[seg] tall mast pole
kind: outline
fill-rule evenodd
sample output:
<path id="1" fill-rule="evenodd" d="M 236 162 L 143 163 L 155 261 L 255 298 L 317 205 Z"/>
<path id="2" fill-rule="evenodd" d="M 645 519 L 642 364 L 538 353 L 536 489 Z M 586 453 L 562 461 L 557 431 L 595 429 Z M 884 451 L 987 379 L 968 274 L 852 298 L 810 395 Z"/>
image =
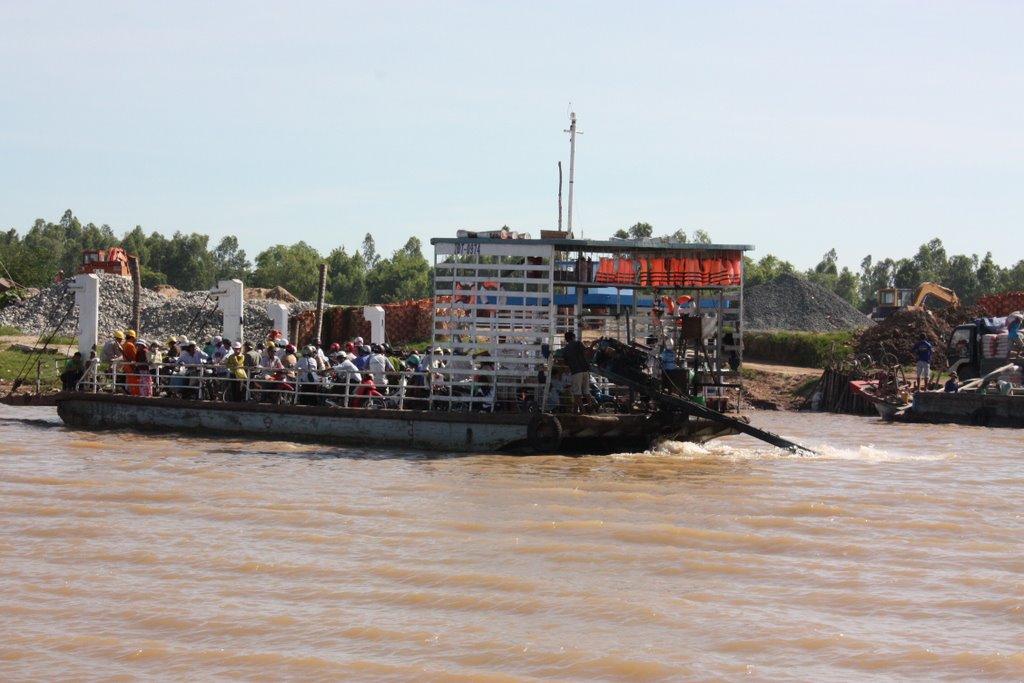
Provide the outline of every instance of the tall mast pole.
<path id="1" fill-rule="evenodd" d="M 571 237 L 573 233 L 572 228 L 574 178 L 574 170 L 575 148 L 577 130 L 576 129 L 576 116 L 575 112 L 570 112 L 570 129 L 566 132 L 570 132 L 570 156 L 569 179 L 567 216 L 567 232 Z"/>

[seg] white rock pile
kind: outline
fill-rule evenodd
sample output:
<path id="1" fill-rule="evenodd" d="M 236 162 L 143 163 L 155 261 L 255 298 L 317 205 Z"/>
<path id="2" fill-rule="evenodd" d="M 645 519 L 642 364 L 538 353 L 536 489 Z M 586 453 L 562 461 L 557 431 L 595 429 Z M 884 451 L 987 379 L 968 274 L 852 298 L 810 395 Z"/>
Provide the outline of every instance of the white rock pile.
<path id="1" fill-rule="evenodd" d="M 141 294 L 141 322 L 139 332 L 141 338 L 162 340 L 171 335 L 205 339 L 222 331 L 223 315 L 216 305 L 216 300 L 205 291 L 184 292 L 173 298 L 167 298 L 143 287 Z M 49 334 L 58 326 L 57 335 L 73 337 L 78 334 L 78 308 L 74 303 L 74 294 L 62 282 L 43 290 L 35 296 L 0 310 L 0 326 L 13 326 L 26 335 Z M 133 286 L 130 279 L 113 275 L 99 274 L 99 334 L 101 341 L 117 330 L 123 330 L 132 327 Z M 248 339 L 264 339 L 272 326 L 267 311 L 267 304 L 284 302 L 254 299 L 244 302 L 243 329 Z M 291 314 L 314 306 L 310 302 L 286 303 Z"/>

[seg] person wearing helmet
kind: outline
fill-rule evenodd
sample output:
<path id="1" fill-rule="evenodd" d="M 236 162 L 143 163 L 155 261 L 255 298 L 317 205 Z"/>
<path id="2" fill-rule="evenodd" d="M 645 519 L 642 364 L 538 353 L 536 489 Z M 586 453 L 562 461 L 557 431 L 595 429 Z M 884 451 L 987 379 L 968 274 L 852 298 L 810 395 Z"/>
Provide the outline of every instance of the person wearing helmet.
<path id="1" fill-rule="evenodd" d="M 139 378 L 135 368 L 135 364 L 137 360 L 136 332 L 133 330 L 125 330 L 125 340 L 121 345 L 124 364 L 123 371 L 126 382 L 125 391 L 132 395 L 139 395 Z"/>
<path id="2" fill-rule="evenodd" d="M 163 344 L 158 340 L 154 340 L 150 342 L 148 352 L 148 368 L 146 371 L 149 376 L 149 382 L 151 395 L 158 395 L 160 390 L 160 370 L 164 364 Z"/>
<path id="3" fill-rule="evenodd" d="M 352 407 L 370 407 L 371 404 L 369 399 L 373 398 L 382 399 L 382 394 L 378 392 L 373 379 L 369 373 L 362 374 L 362 380 L 356 390 L 355 395 L 351 402 Z"/>
<path id="4" fill-rule="evenodd" d="M 355 357 L 352 362 L 358 367 L 361 372 L 367 371 L 367 365 L 369 358 L 370 351 L 369 347 L 360 345 L 355 347 Z"/>
<path id="5" fill-rule="evenodd" d="M 133 395 L 145 397 L 151 397 L 153 393 L 149 364 L 150 356 L 149 346 L 146 341 L 142 339 L 138 339 L 134 343 L 136 350 L 136 359 L 132 369 L 135 380 Z"/>
<path id="6" fill-rule="evenodd" d="M 214 336 L 206 340 L 205 346 L 203 344 L 202 350 L 206 355 L 212 357 L 217 348 L 220 346 L 221 338 L 220 336 Z"/>
<path id="7" fill-rule="evenodd" d="M 330 362 L 327 354 L 323 351 L 321 340 L 317 339 L 313 345 L 314 351 L 314 357 L 317 363 L 318 371 L 322 373 L 327 371 L 330 367 Z"/>
<path id="8" fill-rule="evenodd" d="M 257 350 L 251 342 L 247 341 L 242 344 L 242 352 L 244 359 L 244 365 L 246 369 L 248 378 L 251 380 L 257 378 L 257 370 L 261 364 L 262 350 Z"/>
<path id="9" fill-rule="evenodd" d="M 219 366 L 223 366 L 224 361 L 231 351 L 230 340 L 226 345 L 223 338 L 216 336 L 214 340 L 212 353 L 208 354 L 211 356 L 211 364 Z M 227 372 L 216 372 L 215 374 L 226 376 Z"/>
<path id="10" fill-rule="evenodd" d="M 392 351 L 390 346 L 385 345 L 385 354 L 391 371 L 395 373 L 400 373 L 406 369 L 405 363 L 402 357 Z"/>
<path id="11" fill-rule="evenodd" d="M 245 401 L 245 392 L 248 375 L 245 367 L 246 359 L 242 351 L 242 344 L 236 340 L 230 344 L 230 352 L 223 359 L 223 364 L 228 378 L 227 399 L 236 402 Z"/>
<path id="12" fill-rule="evenodd" d="M 99 365 L 98 369 L 103 381 L 109 380 L 115 388 L 118 382 L 118 375 L 120 371 L 118 363 L 123 357 L 121 343 L 124 339 L 124 333 L 119 330 L 114 332 L 111 337 L 104 344 L 99 355 Z"/>
<path id="13" fill-rule="evenodd" d="M 290 343 L 285 346 L 283 355 L 281 357 L 281 363 L 284 368 L 286 377 L 289 382 L 294 381 L 296 377 L 296 369 L 298 361 L 296 354 L 296 347 Z"/>
<path id="14" fill-rule="evenodd" d="M 330 345 L 330 352 L 334 353 L 340 351 L 341 349 L 341 345 L 337 342 L 335 342 Z"/>
<path id="15" fill-rule="evenodd" d="M 208 362 L 209 357 L 203 350 L 199 349 L 195 341 L 189 340 L 187 345 L 179 357 L 178 364 L 184 374 L 176 379 L 175 385 L 180 391 L 183 398 L 191 397 L 198 398 L 199 382 L 199 377 L 203 369 L 202 366 Z"/>
<path id="16" fill-rule="evenodd" d="M 166 350 L 163 354 L 162 362 L 156 372 L 156 381 L 154 387 L 154 392 L 157 393 L 165 392 L 169 395 L 171 389 L 171 385 L 174 380 L 173 374 L 177 368 L 180 355 L 179 342 L 169 342 Z M 181 338 L 182 339 L 187 342 L 187 339 Z"/>
<path id="17" fill-rule="evenodd" d="M 418 354 L 413 351 L 404 361 L 407 388 L 406 393 L 406 405 L 412 409 L 428 409 L 429 384 L 428 380 L 429 374 L 424 359 Z"/>
<path id="18" fill-rule="evenodd" d="M 267 341 L 260 360 L 261 375 L 268 376 L 281 367 L 280 359 L 277 354 L 276 344 L 272 341 Z"/>
<path id="19" fill-rule="evenodd" d="M 281 393 L 289 388 L 285 381 L 285 370 L 278 352 L 277 344 L 272 341 L 268 341 L 261 356 L 259 366 L 256 372 L 261 381 L 255 383 L 259 391 L 257 401 L 274 403 L 279 401 L 283 394 Z"/>
<path id="20" fill-rule="evenodd" d="M 333 364 L 330 368 L 338 382 L 351 382 L 357 384 L 361 381 L 360 370 L 353 360 L 343 351 L 339 351 L 333 359 Z"/>
<path id="21" fill-rule="evenodd" d="M 374 382 L 379 390 L 383 391 L 383 389 L 388 383 L 388 379 L 386 374 L 390 366 L 385 355 L 384 356 L 382 347 L 378 344 L 371 344 L 371 352 L 367 361 L 367 370 L 372 376 Z"/>
<path id="22" fill-rule="evenodd" d="M 299 384 L 300 397 L 299 402 L 305 405 L 315 405 L 319 403 L 320 375 L 316 355 L 317 348 L 311 344 L 303 347 L 301 358 L 297 359 L 296 366 L 296 377 Z"/>
<path id="23" fill-rule="evenodd" d="M 289 343 L 286 337 L 281 337 L 276 341 L 277 353 L 278 357 L 282 359 L 282 361 L 287 352 L 286 353 L 286 348 Z"/>

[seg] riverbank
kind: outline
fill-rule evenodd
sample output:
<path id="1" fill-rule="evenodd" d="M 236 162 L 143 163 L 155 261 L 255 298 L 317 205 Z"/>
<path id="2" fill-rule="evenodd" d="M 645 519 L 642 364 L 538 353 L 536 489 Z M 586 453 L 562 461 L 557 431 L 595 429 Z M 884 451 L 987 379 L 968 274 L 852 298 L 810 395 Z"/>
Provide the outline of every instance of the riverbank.
<path id="1" fill-rule="evenodd" d="M 749 407 L 761 410 L 798 410 L 804 403 L 815 382 L 821 377 L 822 370 L 813 368 L 790 366 L 772 363 L 744 361 L 743 397 L 741 409 Z"/>

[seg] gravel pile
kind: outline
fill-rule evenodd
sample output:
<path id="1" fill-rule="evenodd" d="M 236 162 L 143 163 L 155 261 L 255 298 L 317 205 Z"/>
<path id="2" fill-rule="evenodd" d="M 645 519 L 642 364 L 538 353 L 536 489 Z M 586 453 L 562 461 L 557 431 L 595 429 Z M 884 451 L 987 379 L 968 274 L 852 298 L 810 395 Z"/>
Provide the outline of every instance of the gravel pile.
<path id="1" fill-rule="evenodd" d="M 171 299 L 144 288 L 141 292 L 141 323 L 139 333 L 141 338 L 162 340 L 171 335 L 198 338 L 208 337 L 221 331 L 223 318 L 213 298 L 205 291 L 183 292 Z M 31 298 L 0 310 L 0 326 L 15 326 L 25 334 L 43 334 L 52 332 L 57 324 L 64 319 L 57 332 L 61 336 L 76 336 L 78 332 L 78 308 L 74 304 L 74 294 L 62 284 L 55 284 Z M 133 289 L 130 279 L 112 275 L 99 274 L 99 334 L 101 342 L 116 330 L 131 328 Z M 248 339 L 264 339 L 272 325 L 265 309 L 270 301 L 253 299 L 244 302 L 243 325 Z M 292 314 L 315 306 L 307 301 L 287 304 Z"/>
<path id="2" fill-rule="evenodd" d="M 848 302 L 827 289 L 796 276 L 781 275 L 769 283 L 753 287 L 746 291 L 744 301 L 744 321 L 747 331 L 793 331 L 822 332 L 861 329 L 874 325 L 870 318 L 859 311 Z"/>

